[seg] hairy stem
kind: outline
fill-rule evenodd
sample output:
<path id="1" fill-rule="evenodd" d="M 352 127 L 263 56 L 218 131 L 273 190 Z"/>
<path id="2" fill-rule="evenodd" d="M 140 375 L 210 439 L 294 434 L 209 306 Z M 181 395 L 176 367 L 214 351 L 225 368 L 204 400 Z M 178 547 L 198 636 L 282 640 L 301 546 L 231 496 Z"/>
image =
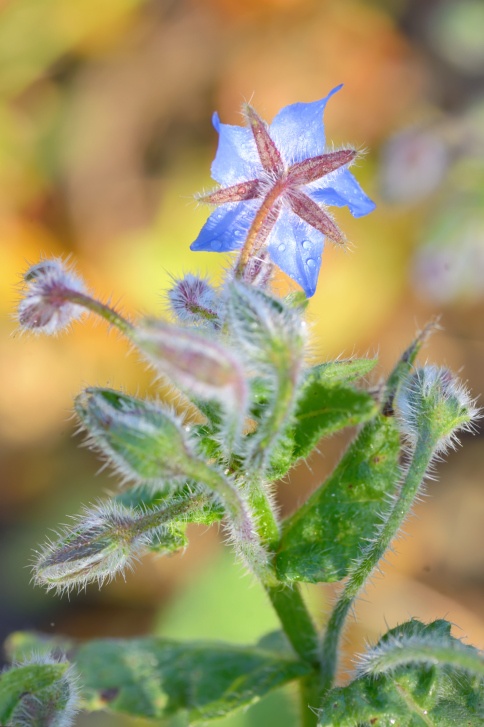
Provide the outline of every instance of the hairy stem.
<path id="1" fill-rule="evenodd" d="M 386 551 L 408 515 L 423 480 L 437 443 L 429 428 L 425 427 L 421 431 L 401 488 L 392 508 L 386 518 L 375 539 L 359 558 L 351 571 L 346 585 L 330 617 L 322 640 L 321 649 L 322 676 L 321 689 L 322 694 L 332 687 L 336 673 L 338 648 L 346 618 L 359 592 L 365 585 L 369 577 Z"/>
<path id="2" fill-rule="evenodd" d="M 81 306 L 90 311 L 98 315 L 129 337 L 133 330 L 132 324 L 126 319 L 109 306 L 98 301 L 85 294 L 73 290 L 68 297 L 71 302 Z"/>

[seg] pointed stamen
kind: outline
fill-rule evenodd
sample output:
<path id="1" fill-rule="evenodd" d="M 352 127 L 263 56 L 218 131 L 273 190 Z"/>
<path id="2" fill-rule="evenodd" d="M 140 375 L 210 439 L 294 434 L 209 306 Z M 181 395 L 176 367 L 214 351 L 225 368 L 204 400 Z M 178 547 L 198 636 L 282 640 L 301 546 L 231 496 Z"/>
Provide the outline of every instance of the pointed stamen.
<path id="1" fill-rule="evenodd" d="M 300 192 L 290 192 L 287 195 L 292 211 L 308 224 L 316 229 L 333 241 L 338 244 L 344 245 L 345 240 L 339 229 L 326 213 L 311 199 L 306 195 Z"/>
<path id="2" fill-rule="evenodd" d="M 356 156 L 356 151 L 352 150 L 342 150 L 325 154 L 307 159 L 300 162 L 296 163 L 290 167 L 287 175 L 288 183 L 292 185 L 303 185 L 308 184 L 322 177 L 351 162 Z"/>
<path id="3" fill-rule="evenodd" d="M 260 160 L 264 170 L 276 176 L 280 176 L 284 171 L 284 164 L 280 153 L 269 134 L 266 125 L 251 106 L 247 105 L 245 108 L 245 113 L 253 134 Z"/>
<path id="4" fill-rule="evenodd" d="M 198 200 L 207 203 L 216 205 L 253 199 L 260 196 L 261 182 L 256 179 L 237 184 L 226 188 L 222 188 L 203 196 L 196 197 Z"/>

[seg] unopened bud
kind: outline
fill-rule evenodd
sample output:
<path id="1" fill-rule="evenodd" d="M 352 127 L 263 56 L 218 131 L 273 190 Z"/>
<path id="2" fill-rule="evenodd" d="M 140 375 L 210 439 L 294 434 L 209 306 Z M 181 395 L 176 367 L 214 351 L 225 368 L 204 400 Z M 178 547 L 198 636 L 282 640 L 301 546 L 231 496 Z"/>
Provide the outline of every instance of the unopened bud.
<path id="1" fill-rule="evenodd" d="M 68 591 L 74 587 L 82 588 L 89 582 L 98 581 L 100 586 L 106 581 L 112 580 L 117 573 L 123 573 L 150 543 L 153 529 L 159 527 L 159 523 L 146 522 L 146 514 L 107 500 L 76 519 L 74 526 L 65 529 L 56 541 L 47 543 L 38 554 L 33 569 L 35 583 L 60 592 Z"/>
<path id="2" fill-rule="evenodd" d="M 73 294 L 85 294 L 85 287 L 83 281 L 63 264 L 59 259 L 44 260 L 31 267 L 24 275 L 24 286 L 21 300 L 18 309 L 18 320 L 22 328 L 36 332 L 50 334 L 55 334 L 67 327 L 72 321 L 80 317 L 84 311 L 83 307 L 71 301 Z"/>
<path id="3" fill-rule="evenodd" d="M 11 667 L 0 675 L 0 724 L 10 727 L 70 727 L 78 710 L 78 700 L 77 675 L 67 661 L 59 661 L 48 655 L 35 656 Z"/>
<path id="4" fill-rule="evenodd" d="M 194 454 L 186 432 L 176 415 L 170 410 L 155 403 L 132 397 L 110 389 L 96 388 L 88 388 L 76 398 L 75 409 L 87 431 L 93 444 L 109 457 L 118 470 L 126 479 L 153 485 L 160 486 L 173 479 L 191 479 L 196 474 L 198 461 Z"/>
<path id="5" fill-rule="evenodd" d="M 473 424 L 479 415 L 474 401 L 465 387 L 448 369 L 429 365 L 415 370 L 404 382 L 397 396 L 396 402 L 398 415 L 402 431 L 412 443 L 415 443 L 421 434 L 426 432 L 431 439 L 435 441 L 435 450 L 440 453 L 457 442 L 458 431 L 472 430 Z"/>
<path id="6" fill-rule="evenodd" d="M 147 319 L 134 329 L 132 336 L 134 342 L 158 371 L 166 376 L 183 390 L 197 398 L 218 401 L 224 409 L 240 416 L 246 410 L 247 386 L 242 366 L 236 356 L 219 342 L 211 341 L 199 332 L 181 329 L 158 320 Z"/>
<path id="7" fill-rule="evenodd" d="M 209 323 L 218 328 L 220 324 L 218 313 L 219 303 L 216 292 L 205 279 L 189 274 L 180 280 L 177 280 L 175 284 L 168 292 L 168 297 L 171 308 L 176 315 L 180 322 L 184 322 L 192 324 L 205 324 Z"/>

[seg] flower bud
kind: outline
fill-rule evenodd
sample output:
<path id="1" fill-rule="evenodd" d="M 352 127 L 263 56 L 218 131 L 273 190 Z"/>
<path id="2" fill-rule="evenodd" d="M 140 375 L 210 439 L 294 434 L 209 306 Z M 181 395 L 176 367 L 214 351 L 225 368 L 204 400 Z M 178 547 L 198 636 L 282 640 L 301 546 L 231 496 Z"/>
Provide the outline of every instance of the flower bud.
<path id="1" fill-rule="evenodd" d="M 118 572 L 123 573 L 139 555 L 150 544 L 153 531 L 160 527 L 159 521 L 153 521 L 153 514 L 140 512 L 110 501 L 98 505 L 77 518 L 74 526 L 65 529 L 56 541 L 47 543 L 38 554 L 33 569 L 35 583 L 60 592 L 68 591 L 75 586 L 82 589 L 88 582 L 98 581 L 100 586 L 107 580 L 112 580 Z"/>
<path id="2" fill-rule="evenodd" d="M 435 452 L 442 452 L 457 442 L 457 434 L 459 430 L 472 430 L 473 424 L 479 415 L 475 402 L 461 382 L 447 369 L 429 365 L 415 370 L 404 382 L 396 398 L 397 411 L 402 431 L 413 445 L 424 432 L 435 442 Z"/>
<path id="3" fill-rule="evenodd" d="M 22 298 L 18 307 L 18 320 L 22 328 L 40 333 L 55 334 L 67 327 L 72 321 L 80 317 L 84 311 L 83 307 L 71 302 L 71 295 L 86 293 L 83 281 L 70 270 L 58 259 L 42 261 L 31 267 L 24 275 L 24 286 Z"/>
<path id="4" fill-rule="evenodd" d="M 36 655 L 11 667 L 0 675 L 0 721 L 10 727 L 70 727 L 78 710 L 78 698 L 77 675 L 67 661 L 59 661 L 48 655 L 38 656 Z"/>
<path id="5" fill-rule="evenodd" d="M 180 280 L 177 280 L 175 284 L 168 292 L 168 297 L 171 308 L 176 315 L 180 322 L 195 324 L 211 324 L 215 327 L 219 326 L 218 308 L 219 304 L 216 292 L 205 279 L 189 274 Z"/>
<path id="6" fill-rule="evenodd" d="M 90 437 L 92 444 L 106 454 L 120 472 L 126 479 L 157 486 L 166 484 L 166 480 L 191 479 L 196 474 L 198 461 L 193 452 L 185 430 L 173 412 L 154 403 L 129 396 L 113 390 L 93 387 L 87 389 L 76 398 L 75 409 Z"/>
<path id="7" fill-rule="evenodd" d="M 192 330 L 184 330 L 155 319 L 147 319 L 133 330 L 132 340 L 146 356 L 155 368 L 183 390 L 197 398 L 218 401 L 224 409 L 240 419 L 246 409 L 247 389 L 243 368 L 236 356 L 219 342 L 211 341 L 200 333 Z"/>

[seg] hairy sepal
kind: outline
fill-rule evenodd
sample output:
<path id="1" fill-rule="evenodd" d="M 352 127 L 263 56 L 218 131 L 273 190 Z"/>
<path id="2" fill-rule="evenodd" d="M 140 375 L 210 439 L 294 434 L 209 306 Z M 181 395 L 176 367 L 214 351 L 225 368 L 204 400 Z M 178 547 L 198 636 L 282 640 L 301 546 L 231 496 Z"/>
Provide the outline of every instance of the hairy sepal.
<path id="1" fill-rule="evenodd" d="M 158 403 L 133 397 L 111 389 L 91 387 L 84 390 L 75 400 L 75 410 L 88 433 L 90 443 L 104 454 L 126 480 L 146 484 L 157 490 L 172 488 L 181 482 L 196 478 L 198 462 L 190 436 L 190 428 L 169 408 Z"/>
<path id="2" fill-rule="evenodd" d="M 421 437 L 427 437 L 435 443 L 434 450 L 435 454 L 441 454 L 458 443 L 458 431 L 473 431 L 474 423 L 480 415 L 474 401 L 465 387 L 448 369 L 428 365 L 416 369 L 405 379 L 396 398 L 397 419 L 403 433 L 414 449 Z"/>
<path id="3" fill-rule="evenodd" d="M 256 469 L 265 468 L 270 460 L 270 455 L 291 419 L 297 399 L 298 386 L 301 376 L 305 339 L 305 325 L 298 310 L 292 307 L 285 306 L 283 302 L 258 289 L 234 280 L 227 289 L 227 321 L 234 345 L 240 348 L 248 369 L 253 372 L 256 386 L 253 392 L 253 398 L 257 398 L 262 383 L 267 395 L 265 405 L 259 408 L 256 431 L 247 440 L 249 450 L 245 453 L 246 463 Z"/>

